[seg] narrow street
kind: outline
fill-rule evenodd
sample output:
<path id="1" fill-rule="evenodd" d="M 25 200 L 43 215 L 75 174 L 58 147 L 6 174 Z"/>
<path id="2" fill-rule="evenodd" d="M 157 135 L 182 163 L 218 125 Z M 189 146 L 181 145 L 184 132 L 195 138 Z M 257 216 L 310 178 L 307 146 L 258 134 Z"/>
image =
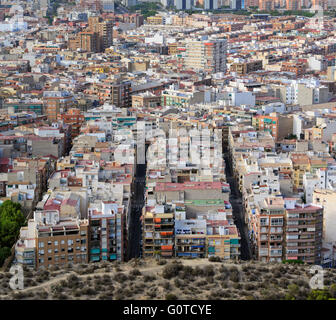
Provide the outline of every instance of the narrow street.
<path id="1" fill-rule="evenodd" d="M 144 205 L 145 176 L 146 172 L 146 164 L 137 164 L 137 170 L 135 179 L 133 192 L 132 199 L 132 203 L 130 223 L 129 231 L 128 248 L 128 259 L 136 258 L 140 256 L 141 246 L 140 244 L 141 240 L 141 223 L 140 219 L 142 212 L 142 208 Z"/>
<path id="2" fill-rule="evenodd" d="M 241 197 L 237 183 L 233 176 L 232 167 L 227 152 L 224 157 L 226 166 L 226 177 L 227 181 L 230 185 L 231 192 L 230 195 L 230 202 L 232 206 L 233 214 L 236 226 L 239 230 L 241 237 L 241 260 L 247 260 L 251 259 L 252 254 L 251 253 L 248 236 L 248 228 L 245 223 L 243 207 L 242 202 L 242 197 Z"/>

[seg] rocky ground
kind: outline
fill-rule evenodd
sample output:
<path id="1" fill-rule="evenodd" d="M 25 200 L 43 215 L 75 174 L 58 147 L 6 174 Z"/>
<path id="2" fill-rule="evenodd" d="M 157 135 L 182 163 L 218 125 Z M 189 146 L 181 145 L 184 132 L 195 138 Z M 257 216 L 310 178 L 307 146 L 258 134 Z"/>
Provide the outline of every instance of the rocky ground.
<path id="1" fill-rule="evenodd" d="M 199 300 L 203 299 L 250 300 L 270 299 L 274 300 L 289 299 L 331 299 L 336 298 L 336 269 L 324 269 L 324 290 L 312 290 L 309 285 L 309 281 L 312 276 L 309 265 L 278 264 L 262 263 L 253 261 L 234 263 L 212 262 L 205 259 L 183 260 L 140 260 L 134 259 L 127 263 L 99 263 L 68 266 L 62 270 L 54 266 L 48 270 L 33 271 L 29 270 L 24 270 L 24 290 L 12 290 L 9 285 L 9 279 L 13 276 L 8 272 L 0 274 L 0 299 L 44 299 L 55 300 L 78 299 L 82 300 L 95 299 L 130 300 L 137 299 L 141 300 L 182 299 Z"/>

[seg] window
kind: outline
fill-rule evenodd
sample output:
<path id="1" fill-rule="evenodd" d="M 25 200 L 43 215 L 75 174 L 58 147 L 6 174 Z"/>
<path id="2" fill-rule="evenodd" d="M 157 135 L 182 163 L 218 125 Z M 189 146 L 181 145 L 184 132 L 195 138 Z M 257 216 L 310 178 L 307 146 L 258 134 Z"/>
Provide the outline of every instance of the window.
<path id="1" fill-rule="evenodd" d="M 39 263 L 44 263 L 44 258 L 40 258 L 39 261 Z"/>
<path id="2" fill-rule="evenodd" d="M 48 250 L 49 255 L 52 251 L 51 249 L 48 249 Z"/>
<path id="3" fill-rule="evenodd" d="M 58 253 L 58 249 L 55 249 L 54 252 L 57 253 Z"/>
<path id="4" fill-rule="evenodd" d="M 48 261 L 51 261 L 52 259 L 52 257 L 48 257 Z"/>
<path id="5" fill-rule="evenodd" d="M 81 239 L 81 244 L 86 244 L 86 239 Z"/>
<path id="6" fill-rule="evenodd" d="M 57 246 L 58 246 L 58 241 L 54 241 L 54 245 Z"/>
<path id="7" fill-rule="evenodd" d="M 44 247 L 44 242 L 39 242 L 39 247 L 42 248 Z"/>
<path id="8" fill-rule="evenodd" d="M 40 249 L 39 252 L 40 255 L 44 255 L 44 249 Z"/>
<path id="9" fill-rule="evenodd" d="M 68 240 L 68 246 L 74 245 L 73 244 L 73 240 Z"/>
<path id="10" fill-rule="evenodd" d="M 79 243 L 81 241 L 78 237 L 78 239 L 76 239 L 76 242 Z"/>
<path id="11" fill-rule="evenodd" d="M 61 240 L 61 244 L 65 244 L 65 241 L 63 240 Z"/>
<path id="12" fill-rule="evenodd" d="M 282 226 L 283 224 L 283 219 L 281 218 L 275 218 L 271 219 L 271 225 L 274 226 Z"/>
<path id="13" fill-rule="evenodd" d="M 50 241 L 48 241 L 48 245 L 51 245 L 53 243 Z"/>

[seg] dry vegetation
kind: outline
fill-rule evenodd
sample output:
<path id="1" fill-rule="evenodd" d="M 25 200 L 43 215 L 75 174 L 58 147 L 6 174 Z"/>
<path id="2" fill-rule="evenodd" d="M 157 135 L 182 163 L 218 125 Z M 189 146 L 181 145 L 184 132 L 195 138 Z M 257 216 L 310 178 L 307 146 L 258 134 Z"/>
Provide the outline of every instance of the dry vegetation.
<path id="1" fill-rule="evenodd" d="M 143 300 L 172 299 L 236 299 L 249 300 L 270 299 L 274 300 L 287 299 L 308 299 L 313 297 L 309 284 L 310 274 L 308 265 L 272 264 L 265 264 L 258 262 L 224 263 L 220 262 L 212 262 L 204 260 L 133 260 L 127 263 L 99 263 L 68 266 L 62 270 L 55 267 L 45 270 L 35 271 L 25 270 L 25 286 L 23 290 L 12 291 L 9 286 L 10 273 L 0 273 L 0 299 L 100 299 L 127 300 L 138 299 Z M 336 298 L 336 270 L 326 269 L 324 276 L 324 282 L 326 289 L 322 294 L 327 294 L 327 298 Z M 314 299 L 318 298 L 315 291 Z"/>

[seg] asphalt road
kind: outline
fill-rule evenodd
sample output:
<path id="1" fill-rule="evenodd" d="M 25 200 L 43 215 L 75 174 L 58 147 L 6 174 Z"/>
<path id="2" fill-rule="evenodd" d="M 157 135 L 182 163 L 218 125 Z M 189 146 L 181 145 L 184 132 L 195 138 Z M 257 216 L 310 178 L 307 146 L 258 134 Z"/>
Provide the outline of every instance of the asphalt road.
<path id="1" fill-rule="evenodd" d="M 134 186 L 133 192 L 134 192 L 132 199 L 131 210 L 130 224 L 128 234 L 129 234 L 128 249 L 128 259 L 136 258 L 140 256 L 141 246 L 140 247 L 141 237 L 141 223 L 140 218 L 142 213 L 142 209 L 144 205 L 144 196 L 146 165 L 142 164 L 143 165 L 137 165 L 137 169 Z"/>
<path id="2" fill-rule="evenodd" d="M 240 233 L 241 237 L 241 260 L 250 260 L 252 256 L 249 242 L 248 233 L 248 228 L 245 222 L 244 213 L 242 202 L 242 198 L 236 181 L 233 176 L 232 166 L 227 154 L 224 156 L 226 167 L 226 177 L 227 181 L 230 185 L 231 192 L 230 195 L 230 202 L 232 206 L 232 210 L 235 223 Z"/>

